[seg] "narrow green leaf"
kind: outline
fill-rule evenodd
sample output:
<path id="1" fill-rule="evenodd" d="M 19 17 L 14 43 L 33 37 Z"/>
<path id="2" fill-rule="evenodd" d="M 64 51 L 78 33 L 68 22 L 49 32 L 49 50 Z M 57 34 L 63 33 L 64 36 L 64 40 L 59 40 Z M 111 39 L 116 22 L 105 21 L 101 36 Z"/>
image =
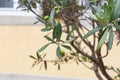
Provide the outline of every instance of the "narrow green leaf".
<path id="1" fill-rule="evenodd" d="M 116 18 L 120 17 L 120 9 L 119 11 L 120 5 L 120 0 L 114 0 L 114 6 L 113 4 L 114 9 L 113 14 L 113 20 L 118 19 Z"/>
<path id="2" fill-rule="evenodd" d="M 106 2 L 103 7 L 104 13 L 103 11 L 103 16 L 105 20 L 109 20 L 108 17 L 108 13 L 107 15 L 108 11 L 107 8 L 108 10 L 108 4 Z M 110 14 L 110 13 L 109 12 L 109 14 Z"/>
<path id="3" fill-rule="evenodd" d="M 108 3 L 111 7 L 112 6 L 114 5 L 114 0 L 109 0 Z"/>
<path id="4" fill-rule="evenodd" d="M 60 23 L 59 22 L 56 26 L 57 30 L 56 29 L 57 33 L 56 31 L 57 35 L 56 33 L 57 36 L 56 36 L 58 40 L 60 40 L 62 32 L 62 27 Z"/>
<path id="5" fill-rule="evenodd" d="M 55 1 L 57 0 L 52 0 L 53 3 L 57 6 L 59 6 L 57 2 Z"/>
<path id="6" fill-rule="evenodd" d="M 49 42 L 48 44 L 47 44 L 40 48 L 37 52 L 39 52 L 39 53 L 46 49 L 50 44 Z"/>
<path id="7" fill-rule="evenodd" d="M 55 39 L 57 35 L 56 36 L 57 31 L 56 27 L 54 27 L 52 35 L 53 39 Z"/>
<path id="8" fill-rule="evenodd" d="M 53 30 L 53 39 L 57 38 L 55 39 L 60 40 L 62 32 L 62 28 L 60 23 L 57 23 Z"/>
<path id="9" fill-rule="evenodd" d="M 37 21 L 33 23 L 34 25 L 40 22 L 38 21 Z"/>
<path id="10" fill-rule="evenodd" d="M 114 5 L 114 0 L 109 0 L 108 3 L 108 8 L 107 12 L 109 16 L 109 22 L 112 22 L 113 20 L 114 9 L 115 7 L 114 8 L 115 3 Z"/>
<path id="11" fill-rule="evenodd" d="M 118 68 L 115 69 L 119 72 L 120 72 L 120 69 Z"/>
<path id="12" fill-rule="evenodd" d="M 36 60 L 36 58 L 34 56 L 30 55 L 29 56 L 29 57 Z"/>
<path id="13" fill-rule="evenodd" d="M 97 50 L 99 50 L 102 46 L 106 39 L 107 35 L 109 31 L 109 30 L 108 26 L 103 33 L 103 34 L 100 39 L 97 46 Z"/>
<path id="14" fill-rule="evenodd" d="M 38 61 L 40 58 L 42 57 L 38 54 L 40 53 L 36 53 Z"/>
<path id="15" fill-rule="evenodd" d="M 46 35 L 47 36 L 44 36 L 48 41 L 55 42 L 53 39 Z"/>
<path id="16" fill-rule="evenodd" d="M 41 31 L 44 32 L 49 31 L 53 28 L 42 28 Z"/>
<path id="17" fill-rule="evenodd" d="M 33 65 L 32 63 L 32 68 L 36 65 L 37 61 L 34 61 Z"/>
<path id="18" fill-rule="evenodd" d="M 104 27 L 98 27 L 100 26 L 97 27 L 90 31 L 86 34 L 84 35 L 83 39 L 85 39 L 89 37 L 89 36 L 102 29 Z"/>
<path id="19" fill-rule="evenodd" d="M 72 50 L 70 46 L 64 45 L 60 45 L 63 47 L 71 51 Z"/>
<path id="20" fill-rule="evenodd" d="M 114 37 L 113 33 L 113 29 L 111 28 L 109 32 L 109 35 L 108 46 L 109 51 L 112 47 L 113 43 L 113 37 Z"/>
<path id="21" fill-rule="evenodd" d="M 108 23 L 106 19 L 104 18 L 106 17 L 102 18 L 101 16 L 97 15 L 96 16 L 98 19 L 98 24 L 102 27 L 106 26 Z"/>
<path id="22" fill-rule="evenodd" d="M 58 64 L 58 70 L 60 70 L 60 64 Z"/>
<path id="23" fill-rule="evenodd" d="M 91 19 L 98 20 L 96 16 L 91 12 L 87 12 L 87 14 Z"/>
<path id="24" fill-rule="evenodd" d="M 61 45 L 69 43 L 73 41 L 74 39 L 75 38 L 70 38 L 72 39 L 67 40 L 63 43 L 59 44 Z"/>
<path id="25" fill-rule="evenodd" d="M 52 25 L 55 25 L 54 17 L 55 15 L 55 9 L 54 7 L 51 11 L 50 16 L 50 21 Z"/>
<path id="26" fill-rule="evenodd" d="M 94 5 L 92 7 L 97 13 L 101 13 L 101 7 Z"/>
<path id="27" fill-rule="evenodd" d="M 56 53 L 57 57 L 61 57 L 61 50 L 59 45 L 56 50 Z"/>
<path id="28" fill-rule="evenodd" d="M 46 71 L 47 69 L 47 61 L 45 59 L 44 63 L 44 67 Z"/>

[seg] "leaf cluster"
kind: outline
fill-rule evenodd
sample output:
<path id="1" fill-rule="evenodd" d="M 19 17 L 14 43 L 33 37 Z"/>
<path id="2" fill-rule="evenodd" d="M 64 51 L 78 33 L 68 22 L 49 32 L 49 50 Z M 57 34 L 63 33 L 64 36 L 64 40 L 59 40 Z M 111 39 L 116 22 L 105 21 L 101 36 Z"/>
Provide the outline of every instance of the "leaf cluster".
<path id="1" fill-rule="evenodd" d="M 88 7 L 89 5 L 89 9 L 88 11 L 81 0 L 81 5 L 77 4 L 79 0 L 43 0 L 42 2 L 39 0 L 20 0 L 21 5 L 22 5 L 26 6 L 26 10 L 29 11 L 33 12 L 37 17 L 37 22 L 41 22 L 46 26 L 40 30 L 43 32 L 49 32 L 49 34 L 45 35 L 44 38 L 48 40 L 48 43 L 41 47 L 36 53 L 36 57 L 35 57 L 31 55 L 30 57 L 35 60 L 34 64 L 32 66 L 40 64 L 38 63 L 44 64 L 44 68 L 47 69 L 47 66 L 48 62 L 54 62 L 54 64 L 58 66 L 58 69 L 60 69 L 60 65 L 64 63 L 76 62 L 77 64 L 82 63 L 86 67 L 93 70 L 99 79 L 99 80 L 103 80 L 101 74 L 99 73 L 99 69 L 103 75 L 109 80 L 113 80 L 112 79 L 107 72 L 104 63 L 103 58 L 107 56 L 109 52 L 108 50 L 111 50 L 113 45 L 114 38 L 117 32 L 117 35 L 120 39 L 120 13 L 119 9 L 120 5 L 120 0 L 108 0 L 104 2 L 101 1 L 103 0 L 85 0 L 85 4 L 87 1 Z M 52 60 L 47 60 L 43 58 L 45 57 L 42 53 L 50 44 L 54 44 L 58 47 L 55 47 L 56 51 L 55 53 L 57 58 L 58 59 Z M 33 11 L 37 9 L 37 4 L 40 4 L 43 10 L 43 14 L 41 17 L 38 12 Z M 92 27 L 92 30 L 89 30 L 87 25 L 84 26 L 81 21 L 85 21 L 89 23 Z M 104 57 L 102 54 L 102 46 L 106 44 L 106 54 Z M 90 67 L 84 63 L 88 62 L 92 64 L 94 66 Z M 93 37 L 92 41 L 87 38 L 91 36 Z M 57 18 L 61 19 L 60 20 L 56 20 L 56 16 L 58 16 Z M 88 48 L 91 51 L 87 51 Z M 117 77 L 119 77 L 119 73 L 118 73 Z M 118 68 L 116 71 L 119 72 Z"/>
<path id="2" fill-rule="evenodd" d="M 119 33 L 118 25 L 118 21 L 120 14 L 118 11 L 119 11 L 118 9 L 118 5 L 116 5 L 117 0 L 110 0 L 106 3 L 104 3 L 104 5 L 102 7 L 93 5 L 95 6 L 93 6 L 94 13 L 90 13 L 87 15 L 89 15 L 91 19 L 95 20 L 98 24 L 99 25 L 92 30 L 87 33 L 84 37 L 84 39 L 85 39 L 91 35 L 95 34 L 96 32 L 100 31 L 100 34 L 98 34 L 99 40 L 98 38 L 98 43 L 97 50 L 99 50 L 105 42 L 105 41 L 107 38 L 108 36 L 108 40 L 107 42 L 109 51 L 111 48 L 112 48 L 114 35 L 113 30 L 114 29 Z M 120 5 L 119 1 L 117 4 L 119 3 Z"/>

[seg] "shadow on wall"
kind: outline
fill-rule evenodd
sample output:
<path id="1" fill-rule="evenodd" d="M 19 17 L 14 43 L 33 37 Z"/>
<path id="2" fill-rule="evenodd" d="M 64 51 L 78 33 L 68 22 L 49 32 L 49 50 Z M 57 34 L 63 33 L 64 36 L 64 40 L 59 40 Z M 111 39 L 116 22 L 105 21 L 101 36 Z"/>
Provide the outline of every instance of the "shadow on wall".
<path id="1" fill-rule="evenodd" d="M 67 78 L 63 77 L 49 76 L 45 76 L 41 75 L 43 76 L 35 75 L 29 75 L 19 74 L 5 73 L 0 73 L 0 80 L 94 80 L 92 79 L 87 79 L 73 78 Z"/>

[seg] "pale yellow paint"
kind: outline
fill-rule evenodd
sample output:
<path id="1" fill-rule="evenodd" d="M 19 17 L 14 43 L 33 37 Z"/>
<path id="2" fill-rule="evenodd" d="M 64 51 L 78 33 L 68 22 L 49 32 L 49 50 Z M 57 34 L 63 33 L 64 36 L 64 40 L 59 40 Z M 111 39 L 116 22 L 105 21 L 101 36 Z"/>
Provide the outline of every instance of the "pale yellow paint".
<path id="1" fill-rule="evenodd" d="M 90 70 L 89 70 L 80 64 L 78 65 L 74 64 L 76 63 L 70 64 L 63 64 L 60 71 L 58 71 L 56 66 L 51 66 L 54 64 L 49 64 L 48 66 L 48 70 L 46 71 L 43 69 L 39 70 L 38 68 L 40 67 L 35 67 L 31 69 L 31 66 L 33 61 L 30 57 L 29 59 L 29 55 L 35 55 L 35 52 L 47 42 L 43 37 L 43 35 L 47 33 L 44 33 L 40 32 L 41 26 L 23 26 L 11 25 L 9 26 L 5 25 L 1 25 L 0 28 L 0 72 L 7 72 L 11 73 L 26 74 L 48 75 L 61 76 L 72 77 L 89 78 L 95 78 L 94 72 Z M 105 60 L 108 65 L 112 65 L 113 64 L 116 66 L 120 66 L 119 59 L 120 61 L 120 51 L 119 53 L 120 46 L 116 47 L 115 44 L 112 51 L 110 51 L 110 55 Z M 48 53 L 50 54 L 48 55 L 55 55 L 55 51 L 53 50 L 56 48 L 53 44 L 52 46 L 49 46 L 47 50 L 43 52 Z"/>

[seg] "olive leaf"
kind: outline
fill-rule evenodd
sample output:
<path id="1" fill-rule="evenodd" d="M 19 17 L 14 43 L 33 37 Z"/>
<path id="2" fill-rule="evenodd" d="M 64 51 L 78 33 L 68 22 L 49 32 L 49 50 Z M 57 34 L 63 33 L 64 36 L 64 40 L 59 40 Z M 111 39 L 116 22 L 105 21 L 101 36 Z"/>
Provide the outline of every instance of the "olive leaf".
<path id="1" fill-rule="evenodd" d="M 54 7 L 51 11 L 49 20 L 50 20 L 51 23 L 54 27 L 55 23 L 54 19 L 55 13 L 55 9 Z"/>
<path id="2" fill-rule="evenodd" d="M 54 44 L 55 41 L 47 35 L 43 36 L 49 41 L 53 42 Z"/>
<path id="3" fill-rule="evenodd" d="M 56 50 L 56 53 L 57 57 L 61 57 L 61 50 L 59 45 Z"/>
<path id="4" fill-rule="evenodd" d="M 37 53 L 39 53 L 46 49 L 51 43 L 49 43 L 45 45 L 38 50 Z"/>
<path id="5" fill-rule="evenodd" d="M 89 37 L 89 36 L 102 29 L 104 27 L 98 27 L 100 26 L 97 27 L 90 31 L 86 34 L 84 35 L 83 39 L 85 39 Z"/>
<path id="6" fill-rule="evenodd" d="M 120 0 L 114 0 L 114 6 L 113 4 L 114 9 L 113 14 L 113 20 L 114 20 L 120 17 L 120 9 L 119 11 L 120 5 Z"/>
<path id="7" fill-rule="evenodd" d="M 36 58 L 34 56 L 30 55 L 29 56 L 29 57 L 36 60 Z"/>
<path id="8" fill-rule="evenodd" d="M 103 33 L 100 38 L 97 46 L 97 50 L 99 50 L 102 46 L 106 39 L 107 35 L 109 31 L 109 30 L 108 26 L 103 32 Z"/>
<path id="9" fill-rule="evenodd" d="M 47 69 L 47 61 L 45 59 L 44 63 L 44 67 L 46 71 Z"/>
<path id="10" fill-rule="evenodd" d="M 62 27 L 60 23 L 57 23 L 54 28 L 53 31 L 53 39 L 55 39 L 55 38 L 59 41 L 61 37 L 62 33 Z"/>
<path id="11" fill-rule="evenodd" d="M 70 46 L 66 45 L 60 45 L 63 47 L 71 51 L 72 50 Z"/>
<path id="12" fill-rule="evenodd" d="M 114 37 L 113 33 L 113 29 L 111 28 L 109 32 L 109 35 L 108 46 L 109 51 L 112 47 L 113 43 L 113 37 Z"/>

